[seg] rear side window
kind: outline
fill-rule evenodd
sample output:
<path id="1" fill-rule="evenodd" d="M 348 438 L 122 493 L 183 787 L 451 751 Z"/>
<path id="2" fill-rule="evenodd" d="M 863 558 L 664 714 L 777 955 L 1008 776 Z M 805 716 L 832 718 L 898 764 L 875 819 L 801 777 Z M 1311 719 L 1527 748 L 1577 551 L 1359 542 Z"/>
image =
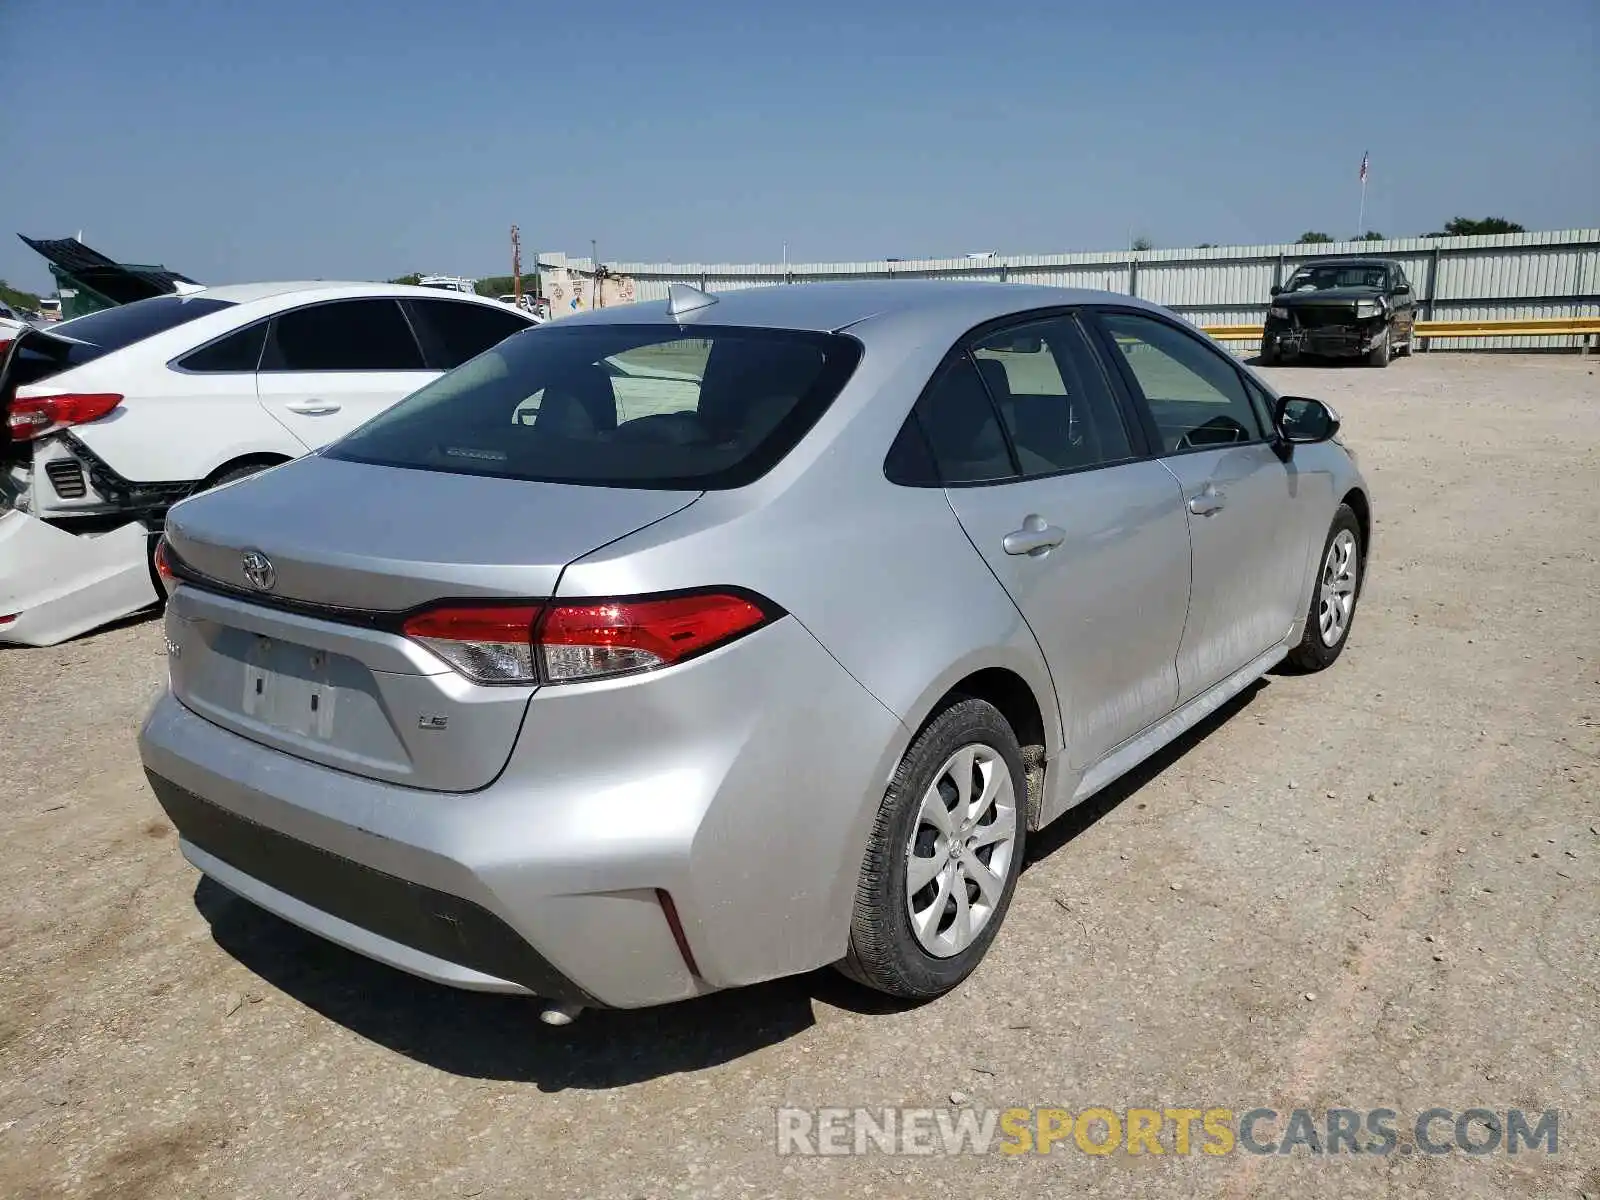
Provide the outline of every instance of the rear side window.
<path id="1" fill-rule="evenodd" d="M 1116 401 L 1083 342 L 1076 322 L 1068 316 L 1001 330 L 979 342 L 973 352 L 978 369 L 1002 417 L 1025 477 L 1089 468 L 1129 460 L 1134 454 Z"/>
<path id="2" fill-rule="evenodd" d="M 269 322 L 263 321 L 220 339 L 187 355 L 176 364 L 186 371 L 198 373 L 255 373 L 260 362 Z"/>
<path id="3" fill-rule="evenodd" d="M 892 449 L 885 469 L 891 481 L 911 485 L 936 481 L 916 479 L 916 473 L 925 471 L 923 454 L 930 458 L 939 483 L 952 484 L 989 482 L 1014 477 L 1015 471 L 995 409 L 974 361 L 964 354 L 945 365 L 921 397 Z"/>
<path id="4" fill-rule="evenodd" d="M 860 343 L 842 335 L 712 326 L 695 327 L 691 337 L 675 325 L 616 325 L 545 326 L 500 343 L 430 384 L 324 451 L 328 457 L 410 468 L 541 481 L 662 489 L 738 487 L 759 478 L 795 446 L 846 384 L 860 357 Z"/>
<path id="5" fill-rule="evenodd" d="M 510 310 L 484 304 L 455 301 L 414 300 L 406 302 L 417 333 L 423 344 L 429 366 L 441 369 L 454 368 L 513 335 L 533 327 L 531 323 Z"/>
<path id="6" fill-rule="evenodd" d="M 396 300 L 375 298 L 343 301 L 314 305 L 284 313 L 273 319 L 260 370 L 277 372 L 364 371 L 424 370 L 422 354 L 405 316 Z"/>
<path id="7" fill-rule="evenodd" d="M 136 342 L 204 316 L 233 306 L 230 302 L 199 296 L 160 296 L 102 310 L 55 325 L 49 331 L 54 335 L 88 343 L 104 354 L 119 350 Z"/>

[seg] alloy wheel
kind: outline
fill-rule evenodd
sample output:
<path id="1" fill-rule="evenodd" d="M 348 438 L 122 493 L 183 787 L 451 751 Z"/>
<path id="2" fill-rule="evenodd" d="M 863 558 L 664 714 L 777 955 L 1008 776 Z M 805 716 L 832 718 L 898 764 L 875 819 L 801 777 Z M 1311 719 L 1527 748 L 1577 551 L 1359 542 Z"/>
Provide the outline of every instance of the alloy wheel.
<path id="1" fill-rule="evenodd" d="M 1319 595 L 1319 619 L 1320 635 L 1325 646 L 1332 647 L 1338 645 L 1348 628 L 1355 604 L 1359 569 L 1356 536 L 1348 529 L 1341 529 L 1330 544 L 1322 570 Z"/>
<path id="2" fill-rule="evenodd" d="M 1017 841 L 1017 812 L 1015 784 L 1005 760 L 996 750 L 982 743 L 970 743 L 957 750 L 943 765 L 924 794 L 907 845 L 906 895 L 912 928 L 920 947 L 935 957 L 948 958 L 966 949 L 990 921 L 1004 894 Z"/>

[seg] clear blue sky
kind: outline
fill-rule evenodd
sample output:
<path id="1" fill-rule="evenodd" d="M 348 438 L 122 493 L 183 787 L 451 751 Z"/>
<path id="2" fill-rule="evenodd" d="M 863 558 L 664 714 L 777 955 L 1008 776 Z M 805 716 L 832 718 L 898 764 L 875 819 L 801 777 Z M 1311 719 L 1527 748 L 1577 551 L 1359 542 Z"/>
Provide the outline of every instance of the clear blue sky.
<path id="1" fill-rule="evenodd" d="M 792 261 L 1112 248 L 1141 233 L 1160 246 L 1290 240 L 1307 228 L 1354 233 L 1361 153 L 1372 152 L 1366 225 L 1392 235 L 1428 232 L 1453 215 L 1504 215 L 1534 229 L 1600 225 L 1600 5 L 1594 0 L 1402 0 L 1373 4 L 1126 2 L 875 0 L 488 3 L 473 0 L 0 0 L 0 73 L 8 110 L 0 132 L 0 277 L 37 289 L 49 281 L 40 259 L 13 237 L 72 235 L 123 260 L 160 262 L 205 281 L 390 276 L 413 270 L 486 275 L 508 271 L 507 227 L 518 221 L 527 248 L 587 254 L 591 237 L 610 261 L 777 261 L 786 240 Z"/>

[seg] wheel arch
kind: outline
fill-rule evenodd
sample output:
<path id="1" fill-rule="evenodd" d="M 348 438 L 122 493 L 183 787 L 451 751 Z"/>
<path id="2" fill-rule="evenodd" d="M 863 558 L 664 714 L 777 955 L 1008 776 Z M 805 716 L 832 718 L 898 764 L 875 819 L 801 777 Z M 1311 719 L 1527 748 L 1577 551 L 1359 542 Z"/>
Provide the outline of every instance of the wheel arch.
<path id="1" fill-rule="evenodd" d="M 1371 511 L 1369 498 L 1361 488 L 1355 487 L 1347 491 L 1341 500 L 1342 504 L 1349 506 L 1355 515 L 1359 526 L 1361 559 L 1363 566 L 1368 558 L 1371 539 Z"/>
<path id="2" fill-rule="evenodd" d="M 1030 681 L 1023 673 L 1006 665 L 985 665 L 971 669 L 930 694 L 918 709 L 916 721 L 905 723 L 911 732 L 908 744 L 949 705 L 962 699 L 981 699 L 993 705 L 1010 725 L 1022 750 L 1027 776 L 1028 828 L 1038 828 L 1042 813 L 1045 762 L 1058 756 L 1062 748 L 1061 725 L 1053 688 L 1045 678 L 1043 700 L 1039 681 Z"/>
<path id="3" fill-rule="evenodd" d="M 275 452 L 255 452 L 238 455 L 226 461 L 207 474 L 195 489 L 198 492 L 214 486 L 227 475 L 242 468 L 249 467 L 262 470 L 294 460 L 292 456 Z"/>

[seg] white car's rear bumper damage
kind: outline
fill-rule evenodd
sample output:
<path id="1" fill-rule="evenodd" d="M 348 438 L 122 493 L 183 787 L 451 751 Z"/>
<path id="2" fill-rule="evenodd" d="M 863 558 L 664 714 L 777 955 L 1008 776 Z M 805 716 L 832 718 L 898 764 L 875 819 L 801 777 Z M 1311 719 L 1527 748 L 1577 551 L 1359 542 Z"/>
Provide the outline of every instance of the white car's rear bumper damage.
<path id="1" fill-rule="evenodd" d="M 102 533 L 74 533 L 18 510 L 0 510 L 0 643 L 48 647 L 156 603 L 158 597 L 149 564 L 148 551 L 151 529 L 136 520 Z"/>

